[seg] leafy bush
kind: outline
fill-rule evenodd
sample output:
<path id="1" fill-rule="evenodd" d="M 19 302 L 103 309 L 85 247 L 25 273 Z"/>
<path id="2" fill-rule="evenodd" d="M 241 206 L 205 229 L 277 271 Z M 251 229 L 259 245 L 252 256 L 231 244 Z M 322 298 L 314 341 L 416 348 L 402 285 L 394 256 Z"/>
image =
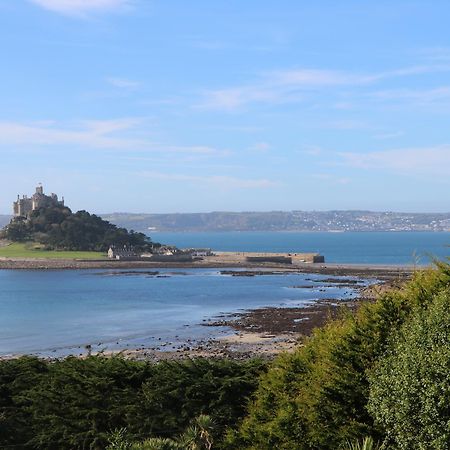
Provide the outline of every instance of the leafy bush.
<path id="1" fill-rule="evenodd" d="M 317 331 L 304 345 L 291 354 L 285 354 L 278 358 L 263 377 L 250 408 L 249 413 L 237 431 L 229 431 L 226 442 L 229 448 L 273 449 L 336 449 L 350 441 L 361 439 L 369 435 L 380 441 L 388 431 L 384 429 L 382 423 L 375 423 L 367 408 L 370 387 L 368 375 L 378 360 L 389 348 L 391 334 L 405 322 L 413 311 L 425 308 L 432 302 L 433 297 L 450 284 L 450 265 L 441 263 L 437 269 L 417 273 L 414 278 L 404 289 L 387 293 L 375 303 L 362 305 L 355 316 L 343 312 L 342 318 Z"/>
<path id="2" fill-rule="evenodd" d="M 378 450 L 379 448 L 378 446 L 371 437 L 367 437 L 362 440 L 363 441 L 358 441 L 350 443 L 345 447 L 344 446 L 343 450 Z"/>
<path id="3" fill-rule="evenodd" d="M 379 361 L 371 379 L 369 410 L 387 432 L 386 444 L 391 448 L 402 449 L 430 449 L 442 450 L 450 448 L 450 289 L 448 288 L 435 295 L 431 304 L 426 308 L 420 309 L 414 313 L 411 320 L 405 323 L 393 340 L 392 346 L 385 356 Z"/>

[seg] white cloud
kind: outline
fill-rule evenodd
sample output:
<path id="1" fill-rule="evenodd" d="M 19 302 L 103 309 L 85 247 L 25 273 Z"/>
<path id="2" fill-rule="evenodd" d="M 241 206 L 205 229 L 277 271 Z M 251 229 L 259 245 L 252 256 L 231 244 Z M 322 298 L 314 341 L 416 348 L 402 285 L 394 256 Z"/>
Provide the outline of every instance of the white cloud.
<path id="1" fill-rule="evenodd" d="M 450 65 L 435 65 L 413 66 L 382 72 L 369 74 L 319 69 L 308 69 L 282 70 L 261 74 L 258 80 L 251 84 L 207 91 L 203 92 L 203 99 L 197 107 L 207 109 L 215 109 L 233 111 L 250 104 L 260 103 L 282 103 L 295 102 L 304 99 L 306 94 L 314 91 L 349 86 L 358 87 L 374 84 L 393 78 L 413 76 L 427 73 L 450 72 Z"/>
<path id="2" fill-rule="evenodd" d="M 344 119 L 340 120 L 337 120 L 326 123 L 323 125 L 326 127 L 339 130 L 357 130 L 366 129 L 368 128 L 368 124 L 361 120 L 349 119 Z"/>
<path id="3" fill-rule="evenodd" d="M 113 77 L 108 77 L 106 80 L 109 84 L 113 86 L 118 88 L 132 90 L 138 88 L 141 84 L 140 82 L 123 78 Z"/>
<path id="4" fill-rule="evenodd" d="M 450 177 L 450 145 L 425 148 L 406 148 L 364 153 L 359 153 L 349 152 L 339 153 L 345 164 L 356 168 L 382 170 L 388 170 L 409 175 L 417 174 L 440 177 Z"/>
<path id="5" fill-rule="evenodd" d="M 147 171 L 141 173 L 141 175 L 150 178 L 159 180 L 176 181 L 186 182 L 201 185 L 212 185 L 224 190 L 245 189 L 257 189 L 274 187 L 278 183 L 267 179 L 248 179 L 219 175 L 213 175 L 203 176 L 180 174 Z"/>
<path id="6" fill-rule="evenodd" d="M 257 143 L 250 147 L 249 150 L 251 151 L 263 153 L 268 151 L 269 149 L 270 151 L 271 146 L 269 143 L 265 142 L 257 142 Z"/>
<path id="7" fill-rule="evenodd" d="M 209 91 L 205 92 L 203 102 L 197 106 L 201 108 L 212 109 L 234 110 L 251 103 L 271 103 L 288 102 L 298 98 L 298 90 L 319 87 L 334 86 L 351 81 L 342 73 L 324 70 L 317 70 L 301 69 L 293 71 L 279 71 L 265 74 L 260 81 L 252 85 L 247 85 Z"/>
<path id="8" fill-rule="evenodd" d="M 42 122 L 29 123 L 9 122 L 0 122 L 0 145 L 25 145 L 29 146 L 64 145 L 72 145 L 83 146 L 91 148 L 128 148 L 136 146 L 140 146 L 144 143 L 140 140 L 115 136 L 110 135 L 117 132 L 131 129 L 141 122 L 142 119 L 126 118 L 125 119 L 94 121 L 84 121 L 74 126 L 59 127 L 53 122 L 42 123 Z"/>
<path id="9" fill-rule="evenodd" d="M 314 145 L 311 145 L 304 147 L 304 149 L 298 151 L 301 153 L 306 154 L 312 156 L 319 156 L 323 154 L 325 152 L 324 151 L 320 146 Z"/>
<path id="10" fill-rule="evenodd" d="M 87 120 L 63 125 L 50 121 L 42 121 L 29 123 L 11 122 L 0 122 L 0 148 L 14 146 L 30 148 L 75 146 L 84 149 L 129 150 L 166 154 L 183 154 L 187 156 L 220 156 L 227 155 L 228 151 L 200 145 L 180 146 L 155 142 L 141 135 L 143 125 L 147 125 L 144 118 L 123 118 L 111 120 Z"/>
<path id="11" fill-rule="evenodd" d="M 421 49 L 417 52 L 420 56 L 425 58 L 434 63 L 450 63 L 450 48 L 446 47 L 430 47 Z"/>
<path id="12" fill-rule="evenodd" d="M 306 86 L 310 87 L 321 86 L 331 86 L 362 82 L 364 78 L 354 74 L 338 71 L 314 69 L 299 69 L 297 70 L 286 70 L 273 72 L 270 76 L 273 84 L 287 86 Z"/>
<path id="13" fill-rule="evenodd" d="M 370 94 L 370 97 L 376 100 L 383 101 L 394 101 L 405 102 L 409 104 L 413 103 L 422 105 L 431 104 L 442 103 L 446 102 L 448 104 L 450 101 L 450 86 L 442 86 L 429 89 L 397 89 L 377 91 Z"/>
<path id="14" fill-rule="evenodd" d="M 350 178 L 345 177 L 341 177 L 329 174 L 320 173 L 318 174 L 312 174 L 311 176 L 316 179 L 330 182 L 334 184 L 345 185 L 349 184 L 351 182 Z"/>
<path id="15" fill-rule="evenodd" d="M 67 15 L 82 16 L 90 13 L 108 11 L 118 11 L 131 5 L 131 0 L 28 0 L 33 3 L 48 10 Z"/>
<path id="16" fill-rule="evenodd" d="M 373 138 L 381 140 L 399 138 L 397 137 L 402 137 L 404 134 L 404 132 L 399 130 L 400 131 L 385 132 L 381 132 L 377 134 L 374 135 Z"/>

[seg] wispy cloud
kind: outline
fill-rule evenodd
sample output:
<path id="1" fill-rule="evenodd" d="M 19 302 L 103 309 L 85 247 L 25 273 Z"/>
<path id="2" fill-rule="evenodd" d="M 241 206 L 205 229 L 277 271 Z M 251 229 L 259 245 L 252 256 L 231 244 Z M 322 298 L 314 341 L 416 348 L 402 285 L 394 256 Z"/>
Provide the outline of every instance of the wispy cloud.
<path id="1" fill-rule="evenodd" d="M 232 111 L 250 104 L 259 103 L 285 103 L 302 100 L 307 93 L 314 91 L 346 86 L 359 87 L 378 83 L 391 78 L 405 77 L 438 72 L 450 72 L 450 64 L 432 64 L 407 67 L 376 73 L 357 73 L 341 71 L 318 69 L 308 69 L 282 70 L 261 74 L 254 83 L 232 87 L 207 91 L 203 92 L 203 100 L 196 106 L 200 108 L 225 110 Z"/>
<path id="2" fill-rule="evenodd" d="M 450 145 L 423 148 L 405 148 L 364 153 L 344 152 L 339 154 L 345 164 L 352 167 L 364 169 L 387 170 L 408 175 L 417 174 L 440 177 L 448 180 L 450 176 Z"/>
<path id="3" fill-rule="evenodd" d="M 358 130 L 365 129 L 369 128 L 368 124 L 362 120 L 352 119 L 344 119 L 338 120 L 330 121 L 321 125 L 331 129 L 344 130 Z"/>
<path id="4" fill-rule="evenodd" d="M 385 132 L 381 132 L 374 135 L 373 136 L 374 139 L 382 140 L 393 139 L 401 137 L 404 135 L 404 132 L 400 130 L 399 131 Z"/>
<path id="5" fill-rule="evenodd" d="M 212 109 L 234 110 L 251 103 L 274 103 L 292 101 L 294 93 L 298 99 L 298 90 L 308 88 L 332 86 L 351 82 L 349 78 L 343 73 L 324 70 L 299 69 L 301 70 L 279 71 L 266 74 L 253 84 L 214 90 L 204 92 L 203 101 L 197 106 L 201 108 Z"/>
<path id="6" fill-rule="evenodd" d="M 258 142 L 253 145 L 248 149 L 251 151 L 260 153 L 264 153 L 270 150 L 271 149 L 271 145 L 269 143 L 265 142 L 261 141 L 263 142 Z"/>
<path id="7" fill-rule="evenodd" d="M 393 102 L 391 101 L 405 102 L 409 104 L 413 103 L 422 105 L 433 104 L 440 104 L 445 103 L 449 104 L 450 100 L 450 86 L 441 86 L 429 89 L 397 89 L 377 91 L 369 94 L 369 97 L 378 101 L 384 101 Z"/>
<path id="8" fill-rule="evenodd" d="M 312 178 L 320 180 L 329 182 L 333 184 L 346 185 L 350 183 L 351 182 L 350 178 L 346 177 L 342 177 L 330 174 L 323 173 L 320 173 L 316 174 L 311 174 Z"/>
<path id="9" fill-rule="evenodd" d="M 137 81 L 124 78 L 114 77 L 110 77 L 106 78 L 107 83 L 113 86 L 118 88 L 132 90 L 136 89 L 141 86 L 141 83 Z"/>
<path id="10" fill-rule="evenodd" d="M 0 122 L 0 147 L 8 147 L 12 145 L 23 146 L 27 148 L 73 146 L 77 148 L 115 150 L 124 150 L 145 151 L 154 153 L 171 154 L 177 153 L 195 156 L 222 156 L 227 154 L 227 150 L 221 150 L 211 147 L 199 145 L 181 146 L 155 142 L 142 135 L 142 128 L 149 128 L 146 120 L 142 118 L 123 118 L 111 120 L 88 120 L 62 125 L 53 121 L 43 121 L 27 123 L 13 122 Z"/>
<path id="11" fill-rule="evenodd" d="M 424 48 L 420 49 L 417 53 L 422 57 L 424 57 L 428 60 L 434 63 L 450 63 L 450 47 L 442 47 L 436 46 L 438 47 L 432 47 Z"/>
<path id="12" fill-rule="evenodd" d="M 128 148 L 143 144 L 142 140 L 114 136 L 114 133 L 131 129 L 142 122 L 142 119 L 128 118 L 113 120 L 97 120 L 83 121 L 67 126 L 62 126 L 51 121 L 45 122 L 33 122 L 29 123 L 11 122 L 0 122 L 0 145 L 29 145 L 33 146 L 58 145 L 71 145 L 84 146 L 90 148 Z"/>
<path id="13" fill-rule="evenodd" d="M 186 182 L 198 185 L 212 185 L 223 190 L 246 189 L 253 189 L 270 188 L 276 186 L 277 183 L 268 179 L 250 179 L 219 175 L 211 175 L 203 176 L 180 174 L 147 171 L 139 174 L 148 178 L 159 180 L 176 181 Z"/>
<path id="14" fill-rule="evenodd" d="M 84 16 L 90 13 L 113 11 L 118 11 L 131 6 L 132 0 L 28 0 L 45 9 L 61 14 L 75 16 Z"/>

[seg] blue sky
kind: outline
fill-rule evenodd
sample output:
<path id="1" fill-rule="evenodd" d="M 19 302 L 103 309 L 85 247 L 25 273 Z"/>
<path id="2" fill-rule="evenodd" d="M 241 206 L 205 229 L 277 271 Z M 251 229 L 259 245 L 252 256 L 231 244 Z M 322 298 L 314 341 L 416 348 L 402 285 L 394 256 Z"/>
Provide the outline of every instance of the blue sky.
<path id="1" fill-rule="evenodd" d="M 37 182 L 42 182 L 47 190 L 63 194 L 71 208 L 99 212 L 189 212 L 210 211 L 363 209 L 450 212 L 450 1 L 424 1 L 234 0 L 0 0 L 0 154 L 1 158 L 0 213 L 9 213 L 16 194 L 32 193 Z"/>

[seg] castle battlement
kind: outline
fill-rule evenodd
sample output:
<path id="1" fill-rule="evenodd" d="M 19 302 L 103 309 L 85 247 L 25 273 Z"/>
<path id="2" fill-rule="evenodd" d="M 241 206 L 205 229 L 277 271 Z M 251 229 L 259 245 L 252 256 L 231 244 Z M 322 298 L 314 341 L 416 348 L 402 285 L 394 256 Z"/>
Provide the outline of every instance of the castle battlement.
<path id="1" fill-rule="evenodd" d="M 60 206 L 64 206 L 64 197 L 60 201 L 57 195 L 53 193 L 49 195 L 45 195 L 42 184 L 38 184 L 35 193 L 30 197 L 23 195 L 21 199 L 18 194 L 17 199 L 13 204 L 13 212 L 15 217 L 21 216 L 25 217 L 31 212 L 37 209 L 44 207 Z"/>

